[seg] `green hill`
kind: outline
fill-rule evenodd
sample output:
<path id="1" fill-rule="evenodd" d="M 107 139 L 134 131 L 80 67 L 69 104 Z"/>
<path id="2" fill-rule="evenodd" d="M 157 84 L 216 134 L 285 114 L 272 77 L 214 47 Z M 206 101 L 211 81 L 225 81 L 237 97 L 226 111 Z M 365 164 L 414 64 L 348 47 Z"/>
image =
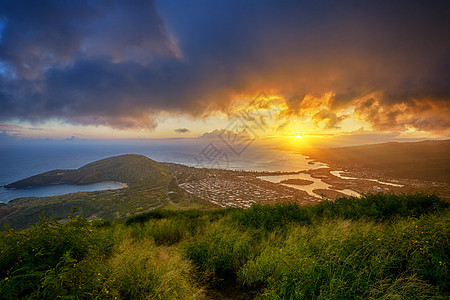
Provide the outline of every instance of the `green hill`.
<path id="1" fill-rule="evenodd" d="M 171 172 L 167 166 L 140 155 L 128 154 L 95 161 L 76 170 L 56 170 L 33 176 L 8 185 L 7 187 L 16 188 L 57 184 L 86 184 L 105 181 L 116 181 L 125 183 L 129 186 L 125 189 L 89 192 L 82 192 L 50 197 L 31 197 L 15 199 L 0 207 L 0 225 L 7 225 L 18 228 L 25 228 L 37 221 L 42 212 L 57 219 L 65 219 L 72 212 L 73 206 L 90 219 L 111 219 L 128 216 L 158 208 L 164 208 L 177 209 L 215 207 L 211 203 L 191 196 L 183 191 L 178 191 L 175 199 L 169 198 L 168 191 L 175 189 L 169 186 L 172 176 Z"/>
<path id="2" fill-rule="evenodd" d="M 142 185 L 151 186 L 157 186 L 165 182 L 169 179 L 169 171 L 167 167 L 144 156 L 133 154 L 128 154 L 108 158 L 93 162 L 82 167 L 76 170 L 54 170 L 27 178 L 7 185 L 6 188 L 22 188 L 58 184 L 70 184 L 79 185 L 95 183 L 105 181 L 116 181 L 126 183 L 130 186 Z"/>

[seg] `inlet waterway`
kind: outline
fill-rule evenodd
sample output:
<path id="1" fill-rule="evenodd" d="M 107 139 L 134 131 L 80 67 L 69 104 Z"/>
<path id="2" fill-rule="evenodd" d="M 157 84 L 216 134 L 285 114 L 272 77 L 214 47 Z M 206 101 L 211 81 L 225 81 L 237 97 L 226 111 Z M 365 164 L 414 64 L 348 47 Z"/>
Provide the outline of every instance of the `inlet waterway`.
<path id="1" fill-rule="evenodd" d="M 374 179 L 359 178 L 344 176 L 341 174 L 345 171 L 330 171 L 330 175 L 331 174 L 342 179 L 357 180 L 365 180 L 375 182 L 386 185 L 388 185 L 396 187 L 402 187 L 405 185 L 392 183 L 389 182 L 381 181 Z"/>
<path id="2" fill-rule="evenodd" d="M 266 176 L 261 176 L 257 178 L 275 183 L 281 184 L 289 187 L 305 191 L 310 195 L 315 197 L 322 196 L 319 194 L 314 192 L 314 190 L 319 189 L 325 189 L 332 190 L 330 185 L 322 181 L 321 179 L 312 177 L 310 174 L 304 173 L 297 174 L 282 175 Z M 282 183 L 280 182 L 288 179 L 299 179 L 312 181 L 314 183 L 307 185 L 301 185 Z M 337 191 L 350 196 L 354 196 L 358 197 L 361 195 L 353 190 L 347 189 L 341 190 L 335 190 Z"/>
<path id="3" fill-rule="evenodd" d="M 107 190 L 115 190 L 119 189 L 124 188 L 124 185 L 117 182 L 109 181 L 91 184 L 83 185 L 71 185 L 65 184 L 34 187 L 17 189 L 7 189 L 3 187 L 0 188 L 0 196 L 1 202 L 7 202 L 11 200 L 16 198 L 29 197 L 45 197 L 61 195 L 70 193 L 81 192 L 87 192 Z"/>

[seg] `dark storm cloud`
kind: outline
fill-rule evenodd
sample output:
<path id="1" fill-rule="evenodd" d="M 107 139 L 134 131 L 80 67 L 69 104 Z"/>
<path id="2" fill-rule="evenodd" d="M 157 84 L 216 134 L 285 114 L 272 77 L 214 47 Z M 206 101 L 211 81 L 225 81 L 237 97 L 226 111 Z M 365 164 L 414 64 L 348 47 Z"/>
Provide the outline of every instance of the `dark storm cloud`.
<path id="1" fill-rule="evenodd" d="M 151 1 L 144 0 L 124 1 L 59 1 L 55 0 L 25 1 L 2 1 L 0 13 L 0 21 L 4 26 L 0 48 L 0 58 L 19 76 L 33 78 L 41 74 L 48 68 L 65 66 L 80 57 L 108 56 L 117 61 L 129 60 L 140 61 L 148 61 L 159 52 L 163 53 L 172 54 L 177 51 L 166 32 L 164 26 Z"/>
<path id="2" fill-rule="evenodd" d="M 337 113 L 341 109 L 355 106 L 355 117 L 366 120 L 381 130 L 389 130 L 391 125 L 397 129 L 412 128 L 434 131 L 445 130 L 449 127 L 450 87 L 448 83 L 450 64 L 450 41 L 447 36 L 450 31 L 450 5 L 448 1 L 288 1 L 281 3 L 273 1 L 160 1 L 156 6 L 150 1 L 2 1 L 0 12 L 0 22 L 3 28 L 0 46 L 0 120 L 20 119 L 34 121 L 57 118 L 80 124 L 105 125 L 118 128 L 155 128 L 153 116 L 161 111 L 202 116 L 230 109 L 231 97 L 240 94 L 249 95 L 250 99 L 261 91 L 272 91 L 287 99 L 290 115 L 304 115 L 304 95 L 322 96 L 329 91 L 335 93 L 326 111 L 319 107 L 312 115 L 314 120 L 335 129 L 348 116 Z"/>
<path id="3" fill-rule="evenodd" d="M 337 114 L 325 109 L 322 109 L 311 117 L 316 123 L 317 124 L 323 121 L 325 121 L 324 129 L 338 129 L 340 128 L 339 124 L 346 119 L 350 117 L 350 115 L 346 114 L 338 116 Z"/>
<path id="4" fill-rule="evenodd" d="M 187 133 L 191 131 L 187 128 L 180 128 L 173 130 L 178 133 Z"/>

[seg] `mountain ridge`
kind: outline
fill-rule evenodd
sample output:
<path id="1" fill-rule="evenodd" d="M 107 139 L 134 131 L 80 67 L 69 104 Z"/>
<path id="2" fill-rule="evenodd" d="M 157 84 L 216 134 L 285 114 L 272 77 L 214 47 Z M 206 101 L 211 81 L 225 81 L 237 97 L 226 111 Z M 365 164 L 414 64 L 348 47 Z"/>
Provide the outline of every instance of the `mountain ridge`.
<path id="1" fill-rule="evenodd" d="M 404 142 L 394 142 L 322 149 L 306 150 L 300 152 L 316 160 L 338 168 L 375 172 L 391 178 L 400 179 L 411 179 L 450 183 L 450 140 L 440 140 L 436 141 Z"/>

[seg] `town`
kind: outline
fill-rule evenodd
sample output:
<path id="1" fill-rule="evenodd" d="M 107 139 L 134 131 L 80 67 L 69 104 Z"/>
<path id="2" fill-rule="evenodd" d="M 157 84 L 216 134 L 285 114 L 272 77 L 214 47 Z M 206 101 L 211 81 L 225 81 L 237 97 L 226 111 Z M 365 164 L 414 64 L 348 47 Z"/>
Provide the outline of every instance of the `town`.
<path id="1" fill-rule="evenodd" d="M 322 168 L 308 171 L 288 172 L 264 172 L 238 171 L 219 169 L 196 168 L 172 163 L 166 163 L 172 170 L 180 188 L 189 193 L 221 207 L 240 207 L 247 208 L 255 204 L 272 204 L 293 201 L 302 204 L 316 203 L 328 199 L 332 200 L 338 197 L 347 196 L 350 191 L 354 197 L 362 194 L 383 192 L 388 193 L 416 192 L 423 190 L 423 182 L 407 180 L 397 181 L 391 180 L 392 183 L 368 179 L 340 177 L 328 168 Z M 280 182 L 273 182 L 264 179 L 265 176 L 284 175 L 299 175 L 308 173 L 315 181 L 327 184 L 328 188 L 320 188 L 311 183 L 313 188 L 311 193 L 306 192 L 304 187 L 309 186 L 307 182 L 303 185 L 287 184 Z"/>

